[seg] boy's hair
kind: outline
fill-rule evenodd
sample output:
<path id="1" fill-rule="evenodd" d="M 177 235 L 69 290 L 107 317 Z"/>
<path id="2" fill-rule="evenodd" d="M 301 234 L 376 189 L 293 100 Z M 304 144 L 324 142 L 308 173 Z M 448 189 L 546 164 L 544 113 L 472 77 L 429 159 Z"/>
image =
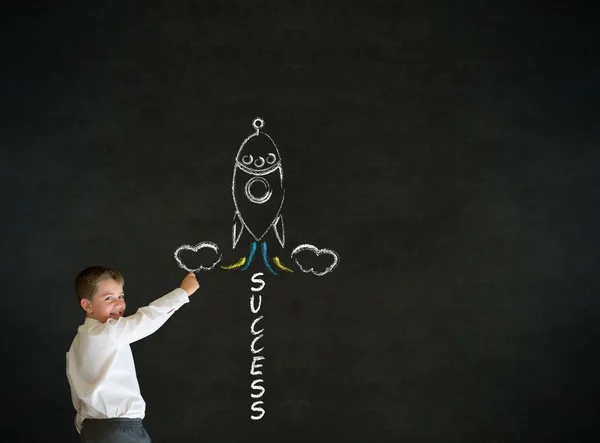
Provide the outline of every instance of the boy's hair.
<path id="1" fill-rule="evenodd" d="M 85 299 L 92 301 L 99 283 L 103 281 L 111 279 L 123 284 L 124 282 L 124 276 L 117 270 L 102 266 L 90 266 L 79 273 L 75 279 L 75 291 L 78 301 Z"/>

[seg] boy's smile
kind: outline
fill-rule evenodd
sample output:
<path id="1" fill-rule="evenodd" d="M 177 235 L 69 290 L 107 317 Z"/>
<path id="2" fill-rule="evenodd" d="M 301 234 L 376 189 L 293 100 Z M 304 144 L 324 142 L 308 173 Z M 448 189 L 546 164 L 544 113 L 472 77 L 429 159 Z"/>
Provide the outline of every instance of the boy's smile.
<path id="1" fill-rule="evenodd" d="M 81 306 L 86 311 L 86 315 L 103 323 L 110 318 L 117 320 L 122 317 L 125 311 L 126 305 L 124 298 L 123 285 L 115 280 L 110 279 L 98 283 L 96 291 L 91 302 L 86 299 L 81 299 Z"/>

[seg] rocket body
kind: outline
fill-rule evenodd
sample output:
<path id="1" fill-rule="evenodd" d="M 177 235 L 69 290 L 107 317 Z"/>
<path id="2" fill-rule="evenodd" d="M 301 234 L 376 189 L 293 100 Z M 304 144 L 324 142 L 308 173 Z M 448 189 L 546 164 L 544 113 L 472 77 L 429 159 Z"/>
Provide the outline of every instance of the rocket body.
<path id="1" fill-rule="evenodd" d="M 242 144 L 236 157 L 232 181 L 232 194 L 236 211 L 234 216 L 233 231 L 233 247 L 235 247 L 244 229 L 257 241 L 260 241 L 272 227 L 282 247 L 285 241 L 281 211 L 284 199 L 283 172 L 279 152 L 274 142 L 267 134 L 260 132 L 262 120 L 256 119 L 253 124 L 257 131 L 246 139 Z"/>

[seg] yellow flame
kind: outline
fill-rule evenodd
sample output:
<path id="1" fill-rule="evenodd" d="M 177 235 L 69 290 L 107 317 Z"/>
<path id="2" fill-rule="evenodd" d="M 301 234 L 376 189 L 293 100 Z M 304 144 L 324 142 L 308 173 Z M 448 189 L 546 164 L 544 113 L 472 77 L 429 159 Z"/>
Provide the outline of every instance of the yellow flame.
<path id="1" fill-rule="evenodd" d="M 246 263 L 246 257 L 242 257 L 237 263 L 227 266 L 221 266 L 221 268 L 227 270 L 236 269 L 242 266 Z"/>
<path id="2" fill-rule="evenodd" d="M 293 270 L 288 268 L 281 264 L 279 257 L 274 257 L 273 260 L 276 265 L 281 269 L 285 271 L 291 272 L 295 272 Z"/>

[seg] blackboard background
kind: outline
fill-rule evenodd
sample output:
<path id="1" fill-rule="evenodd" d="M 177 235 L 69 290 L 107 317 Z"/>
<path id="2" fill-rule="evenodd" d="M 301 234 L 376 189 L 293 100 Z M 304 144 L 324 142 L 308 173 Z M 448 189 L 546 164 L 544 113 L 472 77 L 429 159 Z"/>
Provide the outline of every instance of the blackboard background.
<path id="1" fill-rule="evenodd" d="M 2 441 L 77 441 L 63 358 L 82 318 L 71 288 L 74 274 L 89 264 L 107 264 L 124 272 L 130 313 L 177 286 L 186 273 L 177 267 L 172 253 L 180 244 L 208 240 L 218 243 L 231 263 L 241 255 L 231 250 L 231 173 L 236 152 L 259 115 L 282 154 L 287 194 L 283 210 L 289 248 L 304 242 L 335 249 L 342 259 L 334 273 L 321 277 L 300 273 L 268 277 L 263 294 L 266 416 L 258 422 L 250 421 L 250 272 L 261 271 L 259 262 L 246 272 L 200 272 L 201 290 L 160 331 L 133 346 L 142 392 L 148 404 L 145 424 L 154 442 L 193 441 L 523 442 L 597 441 L 600 362 L 596 265 L 598 261 L 598 65 L 591 13 L 573 3 L 567 9 L 544 2 L 253 2 L 21 2 L 2 13 L 2 195 L 3 231 L 2 294 L 3 380 Z"/>

